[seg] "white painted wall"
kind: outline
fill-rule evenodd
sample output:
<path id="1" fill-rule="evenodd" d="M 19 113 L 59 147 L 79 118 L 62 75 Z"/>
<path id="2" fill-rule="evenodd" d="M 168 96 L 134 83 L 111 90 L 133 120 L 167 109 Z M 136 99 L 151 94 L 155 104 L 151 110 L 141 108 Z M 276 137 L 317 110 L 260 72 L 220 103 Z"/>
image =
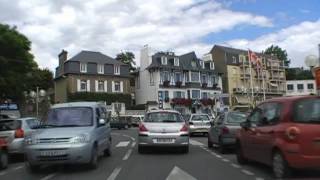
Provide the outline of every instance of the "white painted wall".
<path id="1" fill-rule="evenodd" d="M 309 95 L 311 93 L 315 94 L 317 93 L 316 89 L 316 85 L 315 80 L 287 80 L 286 83 L 286 96 L 294 96 L 305 95 Z M 303 90 L 298 90 L 297 87 L 298 84 L 303 84 L 304 88 Z M 287 87 L 288 83 L 289 84 L 293 85 L 294 89 L 292 90 L 288 90 Z M 308 84 L 311 84 L 309 83 L 313 84 L 313 89 L 308 89 Z"/>

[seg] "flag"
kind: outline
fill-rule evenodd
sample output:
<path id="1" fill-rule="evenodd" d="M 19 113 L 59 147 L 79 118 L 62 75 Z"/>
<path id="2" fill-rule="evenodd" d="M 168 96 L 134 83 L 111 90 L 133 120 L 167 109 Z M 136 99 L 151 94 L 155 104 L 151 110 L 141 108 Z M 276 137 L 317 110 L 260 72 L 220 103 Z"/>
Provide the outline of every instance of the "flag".
<path id="1" fill-rule="evenodd" d="M 254 64 L 258 63 L 257 62 L 258 56 L 253 52 L 249 49 L 248 52 L 249 57 L 249 61 Z"/>

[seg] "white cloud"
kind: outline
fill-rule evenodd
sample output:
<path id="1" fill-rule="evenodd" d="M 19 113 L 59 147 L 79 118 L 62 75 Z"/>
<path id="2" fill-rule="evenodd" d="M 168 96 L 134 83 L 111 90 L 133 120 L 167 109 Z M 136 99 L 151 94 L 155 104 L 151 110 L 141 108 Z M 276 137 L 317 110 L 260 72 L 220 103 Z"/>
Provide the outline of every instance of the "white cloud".
<path id="1" fill-rule="evenodd" d="M 186 0 L 155 0 L 151 1 L 139 0 L 94 0 L 90 1 L 78 0 L 70 0 L 66 1 L 62 0 L 19 0 L 14 3 L 8 0 L 2 0 L 0 3 L 0 22 L 18 26 L 18 30 L 25 34 L 33 43 L 32 50 L 38 63 L 42 67 L 47 67 L 52 70 L 58 65 L 57 54 L 63 49 L 69 51 L 70 57 L 83 49 L 96 51 L 100 51 L 113 57 L 122 50 L 129 50 L 134 52 L 138 55 L 139 50 L 143 45 L 148 44 L 155 48 L 160 50 L 175 49 L 179 52 L 184 53 L 191 50 L 205 53 L 210 45 L 201 43 L 201 38 L 211 33 L 215 33 L 234 28 L 235 26 L 244 24 L 263 27 L 269 27 L 273 25 L 269 18 L 245 12 L 232 11 L 225 6 L 220 2 L 212 1 Z"/>
<path id="2" fill-rule="evenodd" d="M 268 47 L 273 44 L 280 46 L 282 48 L 287 50 L 288 55 L 291 60 L 291 66 L 305 66 L 304 61 L 305 57 L 311 54 L 319 56 L 318 44 L 320 43 L 320 19 L 314 22 L 305 21 L 299 24 L 288 27 L 277 32 L 261 36 L 253 40 L 242 39 L 238 39 L 232 40 L 226 43 L 234 47 L 247 49 L 250 48 L 257 51 L 261 51 L 266 49 Z"/>

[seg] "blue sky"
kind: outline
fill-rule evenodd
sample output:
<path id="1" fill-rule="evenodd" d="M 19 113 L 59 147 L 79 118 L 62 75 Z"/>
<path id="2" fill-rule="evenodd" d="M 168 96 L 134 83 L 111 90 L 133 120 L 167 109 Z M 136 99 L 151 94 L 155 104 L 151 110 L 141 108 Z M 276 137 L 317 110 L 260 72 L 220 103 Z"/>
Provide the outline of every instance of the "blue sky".
<path id="1" fill-rule="evenodd" d="M 155 51 L 164 51 L 168 50 L 175 51 L 177 55 L 195 51 L 200 58 L 209 51 L 216 44 L 257 51 L 261 51 L 273 44 L 277 45 L 286 50 L 291 61 L 291 67 L 304 66 L 304 58 L 310 54 L 319 55 L 317 46 L 320 42 L 320 0 L 205 0 L 89 0 L 70 0 L 66 1 L 60 0 L 34 0 L 30 1 L 22 0 L 0 0 L 0 22 L 15 26 L 32 41 L 32 51 L 39 66 L 44 68 L 48 68 L 54 71 L 58 64 L 57 56 L 63 49 L 67 51 L 69 59 L 82 50 L 99 51 L 112 57 L 122 51 L 130 51 L 135 54 L 137 64 L 140 65 L 140 49 L 147 44 Z"/>

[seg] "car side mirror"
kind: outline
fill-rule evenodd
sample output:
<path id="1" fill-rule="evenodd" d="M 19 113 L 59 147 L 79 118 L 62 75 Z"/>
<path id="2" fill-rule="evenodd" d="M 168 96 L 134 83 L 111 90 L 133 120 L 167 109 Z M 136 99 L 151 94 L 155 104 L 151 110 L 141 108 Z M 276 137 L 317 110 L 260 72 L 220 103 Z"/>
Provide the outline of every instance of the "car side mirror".
<path id="1" fill-rule="evenodd" d="M 101 126 L 106 124 L 106 121 L 103 119 L 99 119 L 99 125 Z"/>
<path id="2" fill-rule="evenodd" d="M 241 122 L 240 125 L 243 129 L 248 130 L 251 126 L 251 122 L 249 121 L 244 121 L 246 122 Z"/>

